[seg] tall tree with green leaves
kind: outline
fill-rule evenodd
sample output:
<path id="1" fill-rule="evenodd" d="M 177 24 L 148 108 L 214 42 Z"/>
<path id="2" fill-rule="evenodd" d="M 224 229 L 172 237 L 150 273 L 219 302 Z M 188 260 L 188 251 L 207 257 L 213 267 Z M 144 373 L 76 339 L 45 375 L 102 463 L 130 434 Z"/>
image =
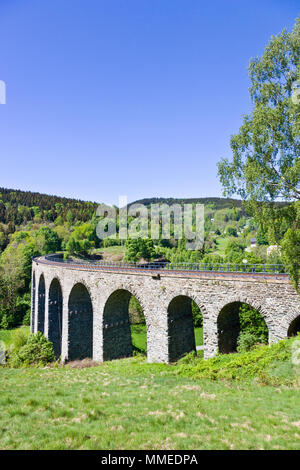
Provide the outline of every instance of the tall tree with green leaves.
<path id="1" fill-rule="evenodd" d="M 219 176 L 226 196 L 237 194 L 246 202 L 247 209 L 264 228 L 268 229 L 268 225 L 278 229 L 274 235 L 275 241 L 280 242 L 284 233 L 288 233 L 288 227 L 299 234 L 300 226 L 299 208 L 300 200 L 300 40 L 300 17 L 291 32 L 284 31 L 271 39 L 262 56 L 251 59 L 249 67 L 249 74 L 251 82 L 250 92 L 253 108 L 250 114 L 245 116 L 238 134 L 232 136 L 230 143 L 233 154 L 232 162 L 225 159 L 221 160 L 218 165 Z M 283 254 L 285 259 L 284 247 L 289 246 L 288 258 L 290 262 L 296 253 L 291 256 L 291 243 L 283 243 Z M 285 205 L 275 205 L 274 202 L 279 200 L 289 202 Z M 296 284 L 295 269 L 290 269 L 290 273 Z"/>
<path id="2" fill-rule="evenodd" d="M 74 230 L 71 235 L 66 245 L 66 256 L 71 254 L 75 254 L 81 256 L 85 256 L 89 254 L 90 250 L 94 247 L 94 243 L 92 239 L 93 238 L 94 228 L 91 223 L 87 223 L 75 226 Z"/>
<path id="3" fill-rule="evenodd" d="M 125 245 L 126 247 L 125 260 L 134 262 L 138 261 L 142 259 L 149 261 L 155 257 L 155 252 L 154 243 L 152 239 L 146 239 L 139 238 L 135 239 L 127 239 Z"/>

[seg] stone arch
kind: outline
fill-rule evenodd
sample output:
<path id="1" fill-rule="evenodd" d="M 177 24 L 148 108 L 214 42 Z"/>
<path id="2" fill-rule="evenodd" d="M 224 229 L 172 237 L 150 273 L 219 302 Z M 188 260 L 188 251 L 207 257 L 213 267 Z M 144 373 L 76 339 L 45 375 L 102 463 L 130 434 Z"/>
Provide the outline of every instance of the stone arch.
<path id="1" fill-rule="evenodd" d="M 123 284 L 123 282 L 105 291 L 105 296 L 104 305 L 105 305 L 110 296 L 115 292 L 119 290 L 123 290 L 127 291 L 131 294 L 129 295 L 135 296 L 138 301 L 140 304 L 145 316 L 146 322 L 148 325 L 149 317 L 149 311 L 147 303 L 145 301 L 144 297 L 141 295 L 139 290 L 135 288 L 131 285 L 128 285 L 125 281 Z"/>
<path id="2" fill-rule="evenodd" d="M 103 313 L 103 360 L 111 360 L 126 357 L 131 357 L 133 353 L 133 349 L 130 324 L 129 311 L 129 304 L 131 296 L 134 295 L 139 302 L 145 315 L 143 304 L 140 300 L 139 295 L 124 286 L 118 289 L 112 291 L 105 302 Z M 145 314 L 146 324 L 147 326 L 147 319 Z"/>
<path id="3" fill-rule="evenodd" d="M 39 279 L 38 290 L 38 298 L 37 327 L 37 331 L 41 331 L 44 335 L 45 321 L 45 290 L 46 292 L 45 285 L 45 279 L 43 274 L 41 274 Z"/>
<path id="4" fill-rule="evenodd" d="M 63 301 L 62 290 L 61 285 L 58 278 L 54 278 L 50 284 L 48 300 L 48 338 L 53 344 L 54 352 L 57 358 L 61 355 L 62 333 L 62 323 Z"/>
<path id="5" fill-rule="evenodd" d="M 93 293 L 91 287 L 87 281 L 82 277 L 77 277 L 76 275 L 76 279 L 73 283 L 71 288 L 67 288 L 65 291 L 63 288 L 63 293 L 65 297 L 69 299 L 71 293 L 74 287 L 78 284 L 80 284 L 84 286 L 90 297 L 90 298 L 93 305 L 93 300 L 92 302 L 93 297 Z M 61 282 L 61 285 L 63 285 L 63 282 Z"/>
<path id="6" fill-rule="evenodd" d="M 267 315 L 265 311 L 257 302 L 246 299 L 240 298 L 238 299 L 231 299 L 225 303 L 219 311 L 217 319 L 218 345 L 218 349 L 221 354 L 236 352 L 237 348 L 237 340 L 241 329 L 240 325 L 239 312 L 241 306 L 245 304 L 259 312 L 264 321 L 269 333 L 269 326 L 267 320 Z"/>
<path id="7" fill-rule="evenodd" d="M 93 358 L 93 307 L 90 293 L 85 284 L 81 282 L 77 282 L 73 287 L 69 295 L 68 304 L 68 320 L 69 344 L 68 359 L 72 360 L 88 358 Z"/>
<path id="8" fill-rule="evenodd" d="M 288 337 L 292 337 L 298 335 L 296 334 L 300 332 L 300 315 L 299 315 L 293 319 L 288 328 L 287 335 Z"/>
<path id="9" fill-rule="evenodd" d="M 192 291 L 188 289 L 184 290 L 176 290 L 178 289 L 174 290 L 166 296 L 164 304 L 166 309 L 167 310 L 170 303 L 174 298 L 180 296 L 184 296 L 188 297 L 197 304 L 201 311 L 203 316 L 203 319 L 208 319 L 210 315 L 209 316 L 208 310 L 203 302 L 203 300 L 200 295 L 195 295 Z"/>
<path id="10" fill-rule="evenodd" d="M 36 279 L 35 272 L 33 269 L 32 276 L 31 295 L 31 308 L 30 327 L 30 331 L 32 335 L 34 333 L 35 321 L 36 300 Z"/>
<path id="11" fill-rule="evenodd" d="M 192 309 L 192 301 L 194 301 L 203 312 L 198 302 L 192 296 L 179 294 L 172 298 L 169 302 L 167 309 L 168 333 L 168 352 L 169 360 L 172 362 L 177 360 L 185 354 L 196 350 L 195 334 L 194 329 Z"/>

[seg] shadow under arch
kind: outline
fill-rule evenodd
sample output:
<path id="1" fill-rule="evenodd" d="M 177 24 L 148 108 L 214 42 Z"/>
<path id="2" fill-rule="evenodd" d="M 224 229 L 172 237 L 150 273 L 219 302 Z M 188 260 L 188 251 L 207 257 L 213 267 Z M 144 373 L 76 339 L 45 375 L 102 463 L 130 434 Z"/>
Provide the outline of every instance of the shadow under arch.
<path id="1" fill-rule="evenodd" d="M 192 303 L 195 302 L 201 314 L 201 309 L 194 299 L 185 295 L 178 295 L 170 301 L 167 309 L 168 327 L 168 353 L 170 362 L 176 361 L 185 354 L 192 351 L 196 351 L 196 347 L 194 326 L 192 306 Z"/>
<path id="2" fill-rule="evenodd" d="M 218 349 L 219 353 L 224 354 L 232 353 L 237 351 L 237 343 L 239 335 L 241 331 L 240 312 L 241 307 L 245 305 L 259 315 L 261 324 L 265 325 L 265 327 L 268 332 L 268 327 L 264 318 L 261 312 L 256 308 L 247 302 L 241 301 L 232 301 L 223 306 L 223 307 L 219 313 L 217 320 L 218 338 Z"/>
<path id="3" fill-rule="evenodd" d="M 44 334 L 45 316 L 45 279 L 43 274 L 41 274 L 39 279 L 38 290 L 38 298 L 37 327 L 37 331 L 39 331 Z"/>
<path id="4" fill-rule="evenodd" d="M 86 358 L 93 358 L 93 308 L 91 298 L 87 288 L 83 283 L 76 283 L 73 287 L 70 293 L 68 301 L 68 318 L 69 340 L 68 360 L 80 360 Z"/>
<path id="5" fill-rule="evenodd" d="M 31 296 L 31 302 L 32 308 L 31 308 L 30 327 L 30 333 L 33 334 L 34 332 L 35 313 L 36 305 L 36 282 L 35 271 L 33 271 L 32 277 Z"/>
<path id="6" fill-rule="evenodd" d="M 48 311 L 49 318 L 48 321 L 48 338 L 53 344 L 54 353 L 57 358 L 61 355 L 62 333 L 62 323 L 63 301 L 61 285 L 58 279 L 54 278 L 51 283 L 49 288 Z"/>
<path id="7" fill-rule="evenodd" d="M 123 287 L 112 292 L 107 299 L 104 307 L 103 318 L 103 360 L 112 360 L 121 358 L 130 357 L 133 355 L 133 346 L 132 341 L 129 308 L 130 301 L 132 297 L 135 297 L 144 312 L 143 307 L 136 294 Z"/>
<path id="8" fill-rule="evenodd" d="M 298 335 L 296 334 L 300 332 L 300 315 L 299 315 L 290 323 L 287 334 L 288 337 L 292 337 Z"/>

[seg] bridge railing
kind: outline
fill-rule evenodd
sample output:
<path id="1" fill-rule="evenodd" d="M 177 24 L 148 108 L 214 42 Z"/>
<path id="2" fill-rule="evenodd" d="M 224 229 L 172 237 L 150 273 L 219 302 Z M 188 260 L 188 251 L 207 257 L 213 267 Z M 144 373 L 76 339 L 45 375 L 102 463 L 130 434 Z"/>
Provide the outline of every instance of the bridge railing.
<path id="1" fill-rule="evenodd" d="M 56 263 L 62 263 L 67 265 L 92 267 L 98 269 L 104 268 L 136 270 L 161 270 L 170 271 L 199 272 L 247 273 L 257 273 L 280 274 L 284 274 L 288 275 L 284 266 L 279 264 L 250 264 L 220 263 L 216 264 L 212 263 L 190 263 L 150 262 L 146 263 L 124 262 L 98 261 L 95 260 L 65 259 L 61 256 L 50 255 L 46 255 L 44 260 Z"/>

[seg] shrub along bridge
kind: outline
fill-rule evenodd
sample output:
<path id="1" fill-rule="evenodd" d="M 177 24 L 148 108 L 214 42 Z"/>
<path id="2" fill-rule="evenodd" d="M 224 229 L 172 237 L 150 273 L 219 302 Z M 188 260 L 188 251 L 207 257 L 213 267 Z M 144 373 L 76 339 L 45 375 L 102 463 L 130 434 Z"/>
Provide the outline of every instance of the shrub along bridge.
<path id="1" fill-rule="evenodd" d="M 192 300 L 197 304 L 203 315 L 204 358 L 213 357 L 219 351 L 223 353 L 235 351 L 240 328 L 238 311 L 242 303 L 246 303 L 260 312 L 268 328 L 270 343 L 295 334 L 300 330 L 300 309 L 299 298 L 282 266 L 276 265 L 218 265 L 150 263 L 139 265 L 132 263 L 112 263 L 63 260 L 62 256 L 57 254 L 33 259 L 32 271 L 32 289 L 31 332 L 42 331 L 53 343 L 55 352 L 63 361 L 88 358 L 101 361 L 131 356 L 133 352 L 129 316 L 129 301 L 133 294 L 138 300 L 145 316 L 147 331 L 147 357 L 149 362 L 173 362 L 186 353 L 196 349 L 192 313 Z"/>

